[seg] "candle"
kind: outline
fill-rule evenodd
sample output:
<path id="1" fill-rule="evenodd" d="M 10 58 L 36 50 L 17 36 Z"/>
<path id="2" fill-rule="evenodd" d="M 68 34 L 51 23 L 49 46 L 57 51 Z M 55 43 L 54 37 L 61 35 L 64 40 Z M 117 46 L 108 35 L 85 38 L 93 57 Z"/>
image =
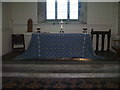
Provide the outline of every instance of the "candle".
<path id="1" fill-rule="evenodd" d="M 63 25 L 61 23 L 61 29 L 63 29 Z"/>
<path id="2" fill-rule="evenodd" d="M 61 31 L 63 28 L 63 20 L 61 20 Z"/>

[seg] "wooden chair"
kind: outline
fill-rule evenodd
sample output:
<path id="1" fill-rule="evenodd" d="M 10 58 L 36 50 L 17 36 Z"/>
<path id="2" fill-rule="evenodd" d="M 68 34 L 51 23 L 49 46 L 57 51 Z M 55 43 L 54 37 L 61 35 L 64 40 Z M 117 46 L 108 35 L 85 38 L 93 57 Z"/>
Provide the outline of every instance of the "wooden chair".
<path id="1" fill-rule="evenodd" d="M 25 46 L 24 39 L 24 34 L 12 34 L 12 47 L 13 51 L 18 50 L 26 51 L 25 50 Z M 21 47 L 15 47 L 15 45 L 21 45 Z"/>
<path id="2" fill-rule="evenodd" d="M 101 46 L 101 51 L 106 51 L 104 48 L 106 40 L 105 42 L 105 35 L 107 35 L 107 51 L 110 51 L 110 43 L 111 33 L 111 29 L 108 30 L 110 31 L 94 31 L 92 28 L 91 33 L 92 39 L 93 41 L 93 35 L 96 35 L 96 47 L 95 51 L 99 51 L 98 46 L 99 48 L 99 36 L 102 35 L 102 39 L 101 43 L 102 41 Z"/>
<path id="3" fill-rule="evenodd" d="M 118 54 L 119 57 L 120 55 L 120 40 L 113 40 L 114 44 L 112 47 L 114 51 Z"/>

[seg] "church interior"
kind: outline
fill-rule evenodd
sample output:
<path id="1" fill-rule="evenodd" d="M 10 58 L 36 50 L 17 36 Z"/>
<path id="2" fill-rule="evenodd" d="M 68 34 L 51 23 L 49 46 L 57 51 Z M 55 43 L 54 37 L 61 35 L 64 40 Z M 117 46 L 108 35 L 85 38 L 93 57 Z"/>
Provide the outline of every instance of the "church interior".
<path id="1" fill-rule="evenodd" d="M 119 69 L 120 61 L 120 25 L 119 27 L 120 19 L 120 2 L 81 2 L 78 0 L 42 0 L 44 1 L 39 0 L 38 2 L 0 2 L 0 52 L 1 70 L 0 68 L 1 76 L 1 85 L 2 89 L 15 88 L 19 89 L 26 88 L 35 88 L 46 89 L 53 88 L 58 89 L 60 88 L 65 89 L 94 88 L 98 88 L 100 89 L 105 88 L 109 88 L 118 89 L 120 83 L 119 79 L 120 67 Z"/>

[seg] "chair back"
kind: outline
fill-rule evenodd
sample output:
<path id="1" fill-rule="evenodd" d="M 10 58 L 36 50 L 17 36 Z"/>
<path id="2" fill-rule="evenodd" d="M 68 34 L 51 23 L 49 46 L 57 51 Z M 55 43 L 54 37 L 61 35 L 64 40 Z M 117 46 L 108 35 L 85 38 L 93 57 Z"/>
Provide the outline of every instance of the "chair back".
<path id="1" fill-rule="evenodd" d="M 101 46 L 101 51 L 106 51 L 104 48 L 106 40 L 105 42 L 105 35 L 107 35 L 107 51 L 110 51 L 110 43 L 111 33 L 111 29 L 108 30 L 110 31 L 94 31 L 92 28 L 91 33 L 92 39 L 93 41 L 93 35 L 96 35 L 96 47 L 95 51 L 99 51 L 98 46 L 99 48 L 100 43 L 99 45 L 99 38 L 100 34 L 102 37 L 101 41 L 102 39 L 101 43 L 102 41 Z"/>
<path id="2" fill-rule="evenodd" d="M 21 50 L 21 48 L 24 52 L 25 48 L 25 43 L 24 38 L 24 34 L 12 34 L 12 47 L 13 51 L 18 50 L 16 49 Z M 22 45 L 22 47 L 13 47 L 16 45 Z"/>
<path id="3" fill-rule="evenodd" d="M 24 43 L 24 34 L 13 34 L 12 37 L 12 43 L 15 44 L 20 44 Z"/>

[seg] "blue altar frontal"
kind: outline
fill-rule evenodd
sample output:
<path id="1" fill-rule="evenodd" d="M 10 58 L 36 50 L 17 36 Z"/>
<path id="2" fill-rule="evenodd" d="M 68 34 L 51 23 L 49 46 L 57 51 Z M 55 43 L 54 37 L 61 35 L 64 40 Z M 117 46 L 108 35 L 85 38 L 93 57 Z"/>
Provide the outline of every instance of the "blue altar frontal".
<path id="1" fill-rule="evenodd" d="M 71 33 L 60 33 L 62 34 L 58 33 L 59 34 L 55 33 L 54 34 L 52 33 L 35 33 L 31 35 L 33 36 L 32 37 L 29 45 L 27 50 L 21 55 L 16 58 L 16 60 L 31 59 L 38 59 L 43 58 L 47 59 L 52 58 L 79 58 L 94 59 L 98 57 L 95 54 L 92 46 L 91 35 L 89 34 Z"/>

